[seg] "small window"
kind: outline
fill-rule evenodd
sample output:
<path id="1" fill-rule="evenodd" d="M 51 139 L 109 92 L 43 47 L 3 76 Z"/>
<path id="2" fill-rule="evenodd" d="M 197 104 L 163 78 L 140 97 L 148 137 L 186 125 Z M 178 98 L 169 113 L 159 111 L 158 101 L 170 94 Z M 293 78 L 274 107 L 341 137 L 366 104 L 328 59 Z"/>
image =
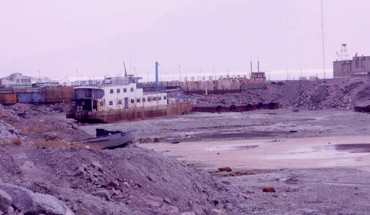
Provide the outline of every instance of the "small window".
<path id="1" fill-rule="evenodd" d="M 118 100 L 118 105 L 122 105 L 122 100 Z"/>
<path id="2" fill-rule="evenodd" d="M 163 99 L 166 100 L 167 99 L 166 96 L 163 96 Z"/>
<path id="3" fill-rule="evenodd" d="M 148 97 L 148 102 L 152 101 L 151 100 L 151 97 Z"/>
<path id="4" fill-rule="evenodd" d="M 123 88 L 123 91 L 124 93 L 127 92 L 127 88 Z"/>
<path id="5" fill-rule="evenodd" d="M 130 92 L 134 92 L 134 88 L 131 87 L 130 90 Z"/>
<path id="6" fill-rule="evenodd" d="M 131 99 L 131 103 L 134 103 L 134 99 Z"/>
<path id="7" fill-rule="evenodd" d="M 142 98 L 142 99 L 143 104 L 146 100 L 145 98 Z"/>
<path id="8" fill-rule="evenodd" d="M 113 101 L 109 101 L 109 105 L 112 106 L 113 105 Z"/>
<path id="9" fill-rule="evenodd" d="M 120 93 L 120 89 L 115 90 L 118 92 L 116 93 Z"/>
<path id="10" fill-rule="evenodd" d="M 158 100 L 162 100 L 162 97 L 158 97 Z"/>
<path id="11" fill-rule="evenodd" d="M 136 101 L 138 103 L 140 103 L 141 99 L 139 98 L 137 98 Z"/>
<path id="12" fill-rule="evenodd" d="M 112 89 L 110 89 L 110 94 L 113 94 L 114 92 L 114 90 Z"/>

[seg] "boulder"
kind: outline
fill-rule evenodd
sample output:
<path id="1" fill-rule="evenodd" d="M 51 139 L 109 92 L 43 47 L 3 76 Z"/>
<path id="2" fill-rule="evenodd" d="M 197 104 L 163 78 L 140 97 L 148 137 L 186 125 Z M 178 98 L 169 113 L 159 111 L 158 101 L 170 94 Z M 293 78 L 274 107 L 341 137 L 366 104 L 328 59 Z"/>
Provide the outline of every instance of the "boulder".
<path id="1" fill-rule="evenodd" d="M 3 213 L 7 212 L 9 207 L 10 207 L 12 200 L 12 199 L 9 194 L 2 190 L 0 190 L 0 212 L 5 212 Z"/>
<path id="2" fill-rule="evenodd" d="M 35 193 L 25 188 L 9 184 L 4 183 L 0 183 L 0 189 L 6 192 L 12 199 L 11 204 L 16 210 L 18 210 L 24 214 L 42 214 L 63 215 L 75 215 L 64 203 L 53 196 L 39 193 Z"/>
<path id="3" fill-rule="evenodd" d="M 261 190 L 264 192 L 271 192 L 275 193 L 276 192 L 275 188 L 271 187 L 265 187 Z"/>
<path id="4" fill-rule="evenodd" d="M 218 209 L 212 209 L 210 214 L 213 215 L 226 215 L 226 213 L 225 212 Z"/>

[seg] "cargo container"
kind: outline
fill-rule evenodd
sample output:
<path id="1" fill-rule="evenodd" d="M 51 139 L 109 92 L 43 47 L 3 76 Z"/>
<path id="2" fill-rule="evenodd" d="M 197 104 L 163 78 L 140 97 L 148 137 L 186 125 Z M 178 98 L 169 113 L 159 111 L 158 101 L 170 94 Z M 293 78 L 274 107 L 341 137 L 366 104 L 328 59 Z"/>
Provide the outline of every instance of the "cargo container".
<path id="1" fill-rule="evenodd" d="M 17 101 L 17 97 L 15 93 L 3 93 L 1 94 L 0 95 L 0 104 L 8 105 L 13 104 L 15 104 Z"/>
<path id="2" fill-rule="evenodd" d="M 40 92 L 41 93 L 17 93 L 17 102 L 20 103 L 45 103 L 46 101 L 45 96 L 44 94 Z"/>

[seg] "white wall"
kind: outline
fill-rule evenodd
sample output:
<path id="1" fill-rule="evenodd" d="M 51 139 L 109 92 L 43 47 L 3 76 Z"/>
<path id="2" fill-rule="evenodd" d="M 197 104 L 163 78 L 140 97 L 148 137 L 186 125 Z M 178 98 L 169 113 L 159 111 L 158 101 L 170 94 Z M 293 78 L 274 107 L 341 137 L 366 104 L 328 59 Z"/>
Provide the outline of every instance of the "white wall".
<path id="1" fill-rule="evenodd" d="M 129 99 L 128 100 L 128 108 L 143 107 L 151 107 L 163 105 L 167 105 L 167 93 L 143 93 L 143 89 L 139 88 L 138 90 L 136 87 L 136 83 L 130 83 L 129 85 L 117 86 L 108 86 L 103 88 L 105 94 L 102 100 L 99 101 L 98 108 L 100 110 L 121 109 L 125 109 L 125 98 Z M 123 90 L 126 89 L 126 92 Z M 102 105 L 103 102 L 103 107 Z"/>

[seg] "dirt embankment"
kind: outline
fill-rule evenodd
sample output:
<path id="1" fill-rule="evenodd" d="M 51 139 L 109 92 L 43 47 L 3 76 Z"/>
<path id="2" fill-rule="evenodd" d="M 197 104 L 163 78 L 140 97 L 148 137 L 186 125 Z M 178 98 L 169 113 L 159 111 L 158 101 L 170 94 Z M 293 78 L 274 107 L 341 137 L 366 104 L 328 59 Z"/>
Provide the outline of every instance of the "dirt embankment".
<path id="1" fill-rule="evenodd" d="M 199 105 L 224 105 L 228 106 L 233 105 L 240 105 L 275 102 L 279 102 L 283 108 L 321 109 L 329 109 L 348 110 L 352 109 L 354 105 L 370 99 L 370 83 L 368 78 L 365 77 L 361 78 L 339 79 L 312 81 L 297 81 L 275 82 L 268 82 L 265 89 L 255 89 L 240 93 L 235 93 L 223 95 L 192 95 L 188 97 L 193 100 Z"/>
<path id="2" fill-rule="evenodd" d="M 197 171 L 174 159 L 165 157 L 155 152 L 132 145 L 123 149 L 109 150 L 99 150 L 81 147 L 72 147 L 68 145 L 68 141 L 90 137 L 71 121 L 65 120 L 58 106 L 39 106 L 19 104 L 12 106 L 0 107 L 2 131 L 1 135 L 3 141 L 0 145 L 0 198 L 11 199 L 7 204 L 0 204 L 0 211 L 10 214 L 36 214 L 40 213 L 65 214 L 123 214 L 206 214 L 223 211 L 229 214 L 240 214 L 237 206 L 245 200 L 242 196 L 219 183 L 208 173 Z M 22 193 L 22 198 L 28 201 L 17 201 L 21 198 L 15 194 L 21 189 Z M 48 199 L 56 197 L 53 205 Z"/>

